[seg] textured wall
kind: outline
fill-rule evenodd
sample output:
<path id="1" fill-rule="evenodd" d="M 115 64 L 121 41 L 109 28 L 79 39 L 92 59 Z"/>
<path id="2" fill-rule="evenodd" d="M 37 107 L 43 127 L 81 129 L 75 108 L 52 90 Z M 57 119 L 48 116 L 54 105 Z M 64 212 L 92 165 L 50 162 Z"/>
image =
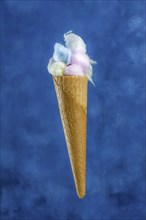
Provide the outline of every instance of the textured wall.
<path id="1" fill-rule="evenodd" d="M 1 87 L 2 103 L 1 114 L 2 112 L 1 171 L 1 211 L 2 220 L 136 220 L 143 220 L 146 216 L 145 205 L 144 159 L 145 155 L 144 148 L 144 104 L 145 100 L 144 93 L 145 82 L 144 77 L 144 20 L 145 10 L 144 1 L 42 1 L 6 1 L 1 1 L 2 27 L 1 49 L 2 53 L 2 82 Z M 53 46 L 55 42 L 62 42 L 62 34 L 70 29 L 82 36 L 87 44 L 89 55 L 99 63 L 94 68 L 94 80 L 96 87 L 89 83 L 88 108 L 87 154 L 87 195 L 82 201 L 77 198 L 67 152 L 52 79 L 47 71 L 47 63 L 53 52 Z"/>

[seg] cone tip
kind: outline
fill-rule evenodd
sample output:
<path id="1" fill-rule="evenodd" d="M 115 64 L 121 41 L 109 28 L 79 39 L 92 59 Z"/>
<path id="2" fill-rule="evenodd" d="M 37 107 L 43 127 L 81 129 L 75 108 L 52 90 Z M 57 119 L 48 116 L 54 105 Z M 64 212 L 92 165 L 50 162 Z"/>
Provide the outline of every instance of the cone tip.
<path id="1" fill-rule="evenodd" d="M 85 197 L 85 193 L 83 194 L 78 194 L 79 199 L 83 199 Z"/>

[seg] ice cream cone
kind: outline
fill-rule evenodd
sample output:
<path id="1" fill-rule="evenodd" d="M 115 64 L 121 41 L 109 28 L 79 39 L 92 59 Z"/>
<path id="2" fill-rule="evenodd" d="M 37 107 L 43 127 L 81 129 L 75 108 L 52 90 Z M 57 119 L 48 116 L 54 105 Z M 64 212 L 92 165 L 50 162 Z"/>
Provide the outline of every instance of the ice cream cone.
<path id="1" fill-rule="evenodd" d="M 87 102 L 87 89 L 88 79 L 84 76 L 53 76 L 53 79 L 57 97 L 62 122 L 68 151 L 69 156 L 73 174 L 77 193 L 79 198 L 83 198 L 85 196 L 86 186 L 86 124 Z"/>

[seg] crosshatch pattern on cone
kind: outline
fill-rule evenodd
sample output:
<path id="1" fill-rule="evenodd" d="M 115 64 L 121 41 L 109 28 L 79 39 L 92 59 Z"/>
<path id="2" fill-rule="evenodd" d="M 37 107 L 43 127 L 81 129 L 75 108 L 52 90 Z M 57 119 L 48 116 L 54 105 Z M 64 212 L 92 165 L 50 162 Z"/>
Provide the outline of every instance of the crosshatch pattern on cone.
<path id="1" fill-rule="evenodd" d="M 86 135 L 87 101 L 87 91 L 88 79 L 83 76 L 57 76 L 53 78 L 54 84 L 58 101 L 58 104 L 60 112 L 63 127 L 69 156 L 73 174 L 76 188 L 79 198 L 83 198 L 85 196 L 86 186 Z"/>

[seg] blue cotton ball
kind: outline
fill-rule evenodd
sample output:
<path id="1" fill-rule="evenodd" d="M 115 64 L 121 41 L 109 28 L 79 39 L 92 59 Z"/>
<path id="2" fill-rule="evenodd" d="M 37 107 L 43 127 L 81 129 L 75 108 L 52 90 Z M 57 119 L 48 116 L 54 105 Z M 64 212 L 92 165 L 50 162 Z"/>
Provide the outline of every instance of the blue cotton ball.
<path id="1" fill-rule="evenodd" d="M 55 61 L 60 61 L 68 65 L 69 63 L 70 65 L 71 57 L 71 51 L 62 45 L 58 43 L 55 43 L 54 48 L 54 52 L 53 57 Z"/>

